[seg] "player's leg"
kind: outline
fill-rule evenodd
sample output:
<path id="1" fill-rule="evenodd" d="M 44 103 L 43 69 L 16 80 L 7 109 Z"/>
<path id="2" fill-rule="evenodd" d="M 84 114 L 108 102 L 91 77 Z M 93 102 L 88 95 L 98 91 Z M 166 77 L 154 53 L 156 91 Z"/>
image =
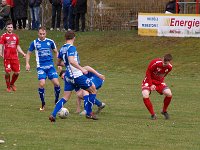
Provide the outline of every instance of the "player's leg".
<path id="1" fill-rule="evenodd" d="M 143 101 L 146 107 L 151 115 L 151 119 L 153 119 L 153 120 L 157 119 L 156 116 L 156 114 L 155 114 L 153 106 L 149 97 L 150 91 L 146 89 L 143 89 L 142 91 Z"/>
<path id="2" fill-rule="evenodd" d="M 94 83 L 97 90 L 101 88 L 103 84 L 104 81 L 102 79 L 95 77 L 92 79 L 93 84 Z M 104 107 L 105 109 L 105 103 L 103 103 L 98 99 L 96 97 L 94 104 L 97 105 L 98 108 L 96 112 L 94 113 L 96 114 L 100 113 L 100 112 Z"/>
<path id="3" fill-rule="evenodd" d="M 10 86 L 10 75 L 11 69 L 10 60 L 8 60 L 4 59 L 4 66 L 5 74 L 5 78 L 7 89 L 6 88 L 7 92 L 10 92 L 11 91 Z"/>
<path id="4" fill-rule="evenodd" d="M 85 95 L 84 97 L 84 101 L 86 101 L 86 102 L 85 106 L 86 114 L 86 118 L 93 119 L 93 120 L 97 120 L 96 116 L 92 113 L 92 109 L 94 102 L 95 104 L 96 94 L 96 89 L 94 84 L 92 82 L 92 85 L 87 89 L 85 90 L 89 92 L 89 98 L 86 100 L 85 99 Z M 88 99 L 88 103 L 87 101 Z"/>
<path id="5" fill-rule="evenodd" d="M 51 80 L 54 86 L 55 102 L 55 104 L 58 102 L 60 93 L 60 86 L 58 78 L 54 78 Z"/>
<path id="6" fill-rule="evenodd" d="M 44 89 L 46 79 L 47 77 L 45 70 L 46 69 L 41 68 L 37 68 L 37 71 L 39 83 L 38 88 L 38 92 L 42 105 L 43 106 L 39 109 L 42 111 L 45 110 L 45 87 Z"/>
<path id="7" fill-rule="evenodd" d="M 11 60 L 11 67 L 14 73 L 13 72 L 12 78 L 10 84 L 11 89 L 14 91 L 18 90 L 17 89 L 15 85 L 15 83 L 18 78 L 20 71 L 20 65 L 19 60 Z"/>
<path id="8" fill-rule="evenodd" d="M 96 96 L 96 90 L 95 86 L 91 81 L 91 80 L 84 75 L 83 75 L 79 77 L 74 79 L 74 80 L 76 84 L 77 85 L 81 88 L 89 92 L 89 96 L 85 95 L 84 96 L 84 101 L 88 102 L 85 107 L 86 113 L 86 118 L 90 119 L 97 120 L 96 116 L 95 116 L 93 112 L 92 114 L 92 107 L 94 103 Z"/>
<path id="9" fill-rule="evenodd" d="M 69 99 L 71 96 L 72 91 L 64 91 L 64 95 L 63 96 L 56 104 L 52 113 L 49 118 L 49 119 L 51 122 L 55 122 L 55 119 L 58 112 L 64 105 Z"/>
<path id="10" fill-rule="evenodd" d="M 56 116 L 58 112 L 69 99 L 70 99 L 72 91 L 73 91 L 75 87 L 73 83 L 68 82 L 65 80 L 64 79 L 65 83 L 64 90 L 64 94 L 62 98 L 57 102 L 52 113 L 49 117 L 49 119 L 51 122 L 55 122 L 56 118 Z"/>
<path id="11" fill-rule="evenodd" d="M 55 104 L 58 102 L 60 93 L 60 86 L 58 78 L 58 75 L 55 68 L 53 67 L 51 67 L 48 71 L 48 78 L 50 79 L 54 86 L 55 101 Z"/>
<path id="12" fill-rule="evenodd" d="M 81 111 L 81 100 L 83 100 L 83 90 L 79 88 L 77 89 L 75 89 L 77 97 L 76 104 L 76 113 L 80 113 Z"/>
<path id="13" fill-rule="evenodd" d="M 46 105 L 45 100 L 45 90 L 44 85 L 45 87 L 45 81 L 47 80 L 43 79 L 41 79 L 39 80 L 39 84 L 38 91 L 39 95 L 42 105 L 40 109 L 40 111 L 44 111 L 45 109 L 45 103 Z"/>
<path id="14" fill-rule="evenodd" d="M 165 119 L 169 119 L 169 115 L 167 111 L 167 109 L 172 99 L 172 93 L 170 89 L 168 88 L 167 88 L 163 90 L 163 93 L 165 96 L 163 103 L 165 103 L 163 105 L 163 109 L 161 113 L 162 114 L 164 115 Z"/>

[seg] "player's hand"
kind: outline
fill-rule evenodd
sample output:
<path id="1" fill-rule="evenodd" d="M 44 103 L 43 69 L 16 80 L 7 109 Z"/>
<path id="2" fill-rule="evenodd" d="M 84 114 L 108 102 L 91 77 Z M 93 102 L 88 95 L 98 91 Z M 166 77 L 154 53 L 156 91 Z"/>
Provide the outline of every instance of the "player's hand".
<path id="1" fill-rule="evenodd" d="M 150 88 L 152 92 L 153 91 L 156 90 L 156 86 L 154 85 L 153 84 Z"/>
<path id="2" fill-rule="evenodd" d="M 30 71 L 30 65 L 28 64 L 26 64 L 26 71 Z"/>
<path id="3" fill-rule="evenodd" d="M 26 58 L 26 54 L 25 53 L 21 55 L 23 55 L 23 58 Z"/>
<path id="4" fill-rule="evenodd" d="M 100 79 L 105 80 L 105 76 L 101 74 L 99 76 Z"/>
<path id="5" fill-rule="evenodd" d="M 61 71 L 62 71 L 62 66 L 58 66 L 58 70 Z"/>

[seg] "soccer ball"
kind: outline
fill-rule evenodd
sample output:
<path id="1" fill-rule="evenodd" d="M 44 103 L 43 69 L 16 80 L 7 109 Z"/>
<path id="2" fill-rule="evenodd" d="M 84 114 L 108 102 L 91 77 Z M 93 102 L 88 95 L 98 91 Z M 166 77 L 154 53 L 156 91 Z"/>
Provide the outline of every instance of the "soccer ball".
<path id="1" fill-rule="evenodd" d="M 62 107 L 58 113 L 58 116 L 62 119 L 68 118 L 67 117 L 69 114 L 69 110 L 68 109 L 63 107 L 63 109 Z"/>

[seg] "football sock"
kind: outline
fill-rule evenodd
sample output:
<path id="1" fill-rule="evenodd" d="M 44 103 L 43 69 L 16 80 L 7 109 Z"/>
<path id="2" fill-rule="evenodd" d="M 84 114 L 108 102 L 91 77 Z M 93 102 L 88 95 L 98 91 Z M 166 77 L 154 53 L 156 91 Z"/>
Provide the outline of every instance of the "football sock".
<path id="1" fill-rule="evenodd" d="M 68 101 L 63 98 L 61 98 L 56 104 L 56 105 L 53 112 L 52 111 L 52 115 L 55 119 L 57 113 L 63 106 L 63 105 Z"/>
<path id="2" fill-rule="evenodd" d="M 89 95 L 86 95 L 83 97 L 84 101 L 84 111 L 85 109 L 87 113 L 88 105 Z"/>
<path id="3" fill-rule="evenodd" d="M 86 109 L 87 107 L 86 111 L 86 115 L 90 115 L 91 111 L 92 113 L 92 109 L 96 96 L 96 94 L 89 94 L 89 96 L 88 103 Z"/>
<path id="4" fill-rule="evenodd" d="M 43 107 L 45 104 L 44 96 L 45 94 L 45 89 L 43 88 L 38 88 L 38 91 L 42 104 Z"/>
<path id="5" fill-rule="evenodd" d="M 6 74 L 5 77 L 7 88 L 10 88 L 10 74 Z"/>
<path id="6" fill-rule="evenodd" d="M 102 102 L 100 100 L 96 99 L 95 98 L 94 104 L 98 106 L 98 107 L 102 106 Z"/>
<path id="7" fill-rule="evenodd" d="M 59 98 L 60 90 L 60 86 L 55 86 L 54 88 L 55 100 L 55 104 L 58 102 Z"/>
<path id="8" fill-rule="evenodd" d="M 151 102 L 149 98 L 143 98 L 143 101 L 146 107 L 152 116 L 153 115 L 155 114 L 152 103 Z"/>
<path id="9" fill-rule="evenodd" d="M 172 97 L 167 97 L 167 95 L 164 99 L 163 112 L 167 112 L 167 109 L 171 101 Z"/>
<path id="10" fill-rule="evenodd" d="M 15 82 L 18 78 L 19 74 L 15 74 L 15 72 L 12 76 L 12 79 L 10 85 L 14 85 Z"/>

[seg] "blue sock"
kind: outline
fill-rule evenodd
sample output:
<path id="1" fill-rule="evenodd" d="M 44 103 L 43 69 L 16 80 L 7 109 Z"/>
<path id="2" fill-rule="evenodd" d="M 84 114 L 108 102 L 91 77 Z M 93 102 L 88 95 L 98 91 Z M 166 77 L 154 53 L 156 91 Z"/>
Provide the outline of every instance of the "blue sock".
<path id="1" fill-rule="evenodd" d="M 88 103 L 89 95 L 86 95 L 83 97 L 84 101 L 84 109 L 87 113 L 88 106 Z"/>
<path id="2" fill-rule="evenodd" d="M 100 100 L 96 99 L 95 100 L 94 104 L 98 106 L 99 108 L 102 104 L 102 102 Z"/>
<path id="3" fill-rule="evenodd" d="M 52 113 L 53 117 L 56 117 L 57 112 L 60 110 L 67 101 L 68 100 L 66 100 L 63 98 L 61 98 L 56 104 L 56 105 L 53 112 Z"/>
<path id="4" fill-rule="evenodd" d="M 89 94 L 89 98 L 88 103 L 86 109 L 87 107 L 86 114 L 86 115 L 90 115 L 92 111 L 92 108 L 95 101 L 96 95 L 97 94 Z"/>
<path id="5" fill-rule="evenodd" d="M 58 102 L 59 98 L 60 90 L 60 86 L 55 86 L 54 88 L 55 100 L 55 104 Z"/>
<path id="6" fill-rule="evenodd" d="M 45 106 L 44 94 L 45 96 L 45 89 L 43 88 L 38 88 L 38 92 L 43 106 L 44 104 Z"/>

